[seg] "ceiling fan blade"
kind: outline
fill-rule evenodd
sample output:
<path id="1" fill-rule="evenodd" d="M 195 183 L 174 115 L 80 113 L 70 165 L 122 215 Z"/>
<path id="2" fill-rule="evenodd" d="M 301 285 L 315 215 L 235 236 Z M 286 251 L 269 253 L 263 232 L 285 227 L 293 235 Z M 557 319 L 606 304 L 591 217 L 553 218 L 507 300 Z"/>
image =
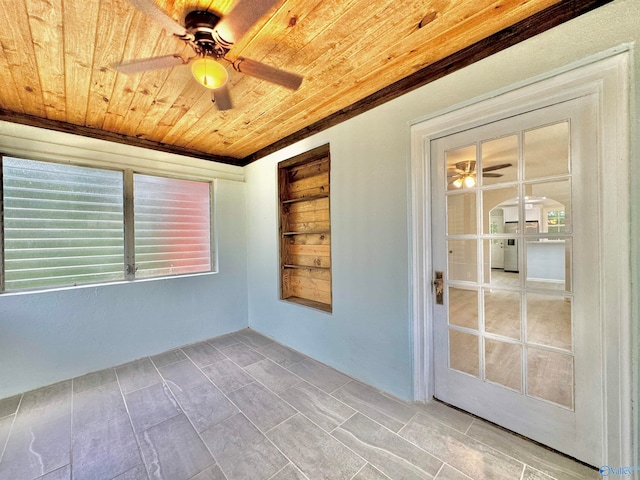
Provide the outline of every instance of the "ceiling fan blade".
<path id="1" fill-rule="evenodd" d="M 176 35 L 180 37 L 188 36 L 189 35 L 185 28 L 164 12 L 155 4 L 153 0 L 129 0 L 131 5 L 164 28 L 168 33 Z"/>
<path id="2" fill-rule="evenodd" d="M 474 171 L 475 171 L 476 165 L 476 164 L 475 160 L 466 160 L 464 161 L 458 162 L 454 165 L 456 169 L 464 173 L 468 174 Z"/>
<path id="3" fill-rule="evenodd" d="M 280 0 L 239 0 L 231 11 L 216 25 L 215 30 L 219 38 L 224 44 L 228 44 L 229 47 L 240 39 L 260 18 L 276 4 Z"/>
<path id="4" fill-rule="evenodd" d="M 129 75 L 157 69 L 164 69 L 186 64 L 189 61 L 185 61 L 180 55 L 168 55 L 166 56 L 162 56 L 122 63 L 113 66 L 113 68 L 122 73 Z"/>
<path id="5" fill-rule="evenodd" d="M 212 89 L 212 101 L 217 107 L 220 111 L 228 110 L 232 108 L 232 102 L 230 92 L 227 84 L 217 89 Z"/>
<path id="6" fill-rule="evenodd" d="M 489 166 L 482 169 L 483 172 L 488 172 L 505 168 L 510 167 L 513 165 L 510 163 L 503 163 L 505 164 L 501 164 Z"/>
<path id="7" fill-rule="evenodd" d="M 239 72 L 273 83 L 277 84 L 292 90 L 296 90 L 300 87 L 303 77 L 283 70 L 278 69 L 250 59 L 239 57 L 237 61 L 233 63 L 234 69 Z"/>
<path id="8" fill-rule="evenodd" d="M 493 173 L 487 173 L 483 172 L 482 175 L 483 177 L 498 178 L 503 176 L 503 174 Z"/>

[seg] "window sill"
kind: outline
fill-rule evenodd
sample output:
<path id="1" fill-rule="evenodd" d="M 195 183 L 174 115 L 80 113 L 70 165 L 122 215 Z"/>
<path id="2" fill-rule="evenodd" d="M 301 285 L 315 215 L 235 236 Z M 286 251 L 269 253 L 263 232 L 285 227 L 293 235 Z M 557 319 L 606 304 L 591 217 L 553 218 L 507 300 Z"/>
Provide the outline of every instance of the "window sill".
<path id="1" fill-rule="evenodd" d="M 67 291 L 91 288 L 94 289 L 119 285 L 145 283 L 157 281 L 168 280 L 215 275 L 219 271 L 211 271 L 209 272 L 203 272 L 186 274 L 163 276 L 130 280 L 121 280 L 99 283 L 90 283 L 78 285 L 73 285 L 33 289 L 15 290 L 0 292 L 0 297 L 14 296 L 35 294 Z"/>

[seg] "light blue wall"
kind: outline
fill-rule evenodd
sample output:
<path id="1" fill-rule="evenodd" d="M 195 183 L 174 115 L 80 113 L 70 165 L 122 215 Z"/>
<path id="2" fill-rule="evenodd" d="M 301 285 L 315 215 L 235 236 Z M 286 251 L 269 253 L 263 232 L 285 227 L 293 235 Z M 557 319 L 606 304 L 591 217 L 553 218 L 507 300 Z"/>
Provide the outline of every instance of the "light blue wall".
<path id="1" fill-rule="evenodd" d="M 216 197 L 219 274 L 206 275 L 23 294 L 5 294 L 0 297 L 0 398 L 157 353 L 176 347 L 245 328 L 247 323 L 245 183 L 218 179 Z"/>
<path id="2" fill-rule="evenodd" d="M 248 201 L 249 209 L 248 217 L 250 326 L 343 371 L 401 397 L 407 398 L 411 395 L 410 331 L 408 325 L 408 239 L 406 169 L 407 142 L 388 141 L 388 133 L 395 127 L 375 120 L 376 115 L 365 115 L 325 134 L 266 159 L 261 160 L 247 168 Z M 276 176 L 277 161 L 331 140 L 331 208 L 332 236 L 333 314 L 328 314 L 279 300 Z M 401 122 L 395 128 L 406 141 L 402 132 L 405 125 Z"/>
<path id="3" fill-rule="evenodd" d="M 248 215 L 249 321 L 251 327 L 381 389 L 406 399 L 412 398 L 412 365 L 409 257 L 409 165 L 410 123 L 520 83 L 626 43 L 635 42 L 640 36 L 640 2 L 633 0 L 617 0 L 607 5 L 325 131 L 260 160 L 246 168 Z M 331 158 L 331 205 L 333 284 L 333 314 L 324 313 L 278 300 L 277 162 L 330 142 Z M 639 99 L 637 81 L 632 82 L 632 185 L 640 180 L 637 152 Z M 640 383 L 638 364 L 638 287 L 640 280 L 637 265 L 633 265 L 634 378 Z M 640 194 L 635 188 L 630 226 L 633 236 L 632 258 L 637 258 Z M 640 56 L 634 49 L 634 79 L 639 77 Z M 635 431 L 640 433 L 637 414 Z"/>

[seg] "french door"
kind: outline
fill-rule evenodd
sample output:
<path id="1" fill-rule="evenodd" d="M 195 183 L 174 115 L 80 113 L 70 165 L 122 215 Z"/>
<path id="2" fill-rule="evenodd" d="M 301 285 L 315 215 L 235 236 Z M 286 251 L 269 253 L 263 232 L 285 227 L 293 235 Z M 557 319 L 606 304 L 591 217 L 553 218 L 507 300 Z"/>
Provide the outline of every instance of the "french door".
<path id="1" fill-rule="evenodd" d="M 599 267 L 600 231 L 597 118 L 596 95 L 587 95 L 431 141 L 432 259 L 436 286 L 434 306 L 435 397 L 593 465 L 599 465 L 603 458 L 603 389 Z"/>

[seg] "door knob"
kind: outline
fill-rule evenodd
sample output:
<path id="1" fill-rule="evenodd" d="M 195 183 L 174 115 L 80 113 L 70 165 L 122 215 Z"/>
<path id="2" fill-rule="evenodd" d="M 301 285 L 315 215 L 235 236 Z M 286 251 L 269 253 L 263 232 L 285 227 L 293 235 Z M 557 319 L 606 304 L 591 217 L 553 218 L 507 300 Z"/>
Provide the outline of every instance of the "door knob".
<path id="1" fill-rule="evenodd" d="M 444 305 L 444 288 L 443 271 L 436 271 L 434 274 L 434 279 L 433 284 L 435 288 L 435 300 L 437 305 Z"/>

